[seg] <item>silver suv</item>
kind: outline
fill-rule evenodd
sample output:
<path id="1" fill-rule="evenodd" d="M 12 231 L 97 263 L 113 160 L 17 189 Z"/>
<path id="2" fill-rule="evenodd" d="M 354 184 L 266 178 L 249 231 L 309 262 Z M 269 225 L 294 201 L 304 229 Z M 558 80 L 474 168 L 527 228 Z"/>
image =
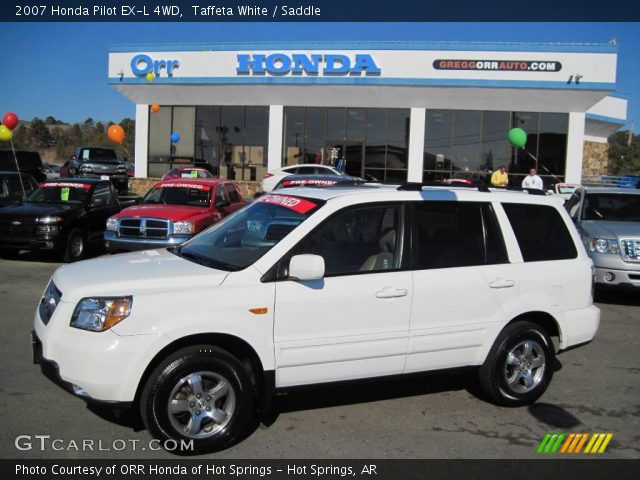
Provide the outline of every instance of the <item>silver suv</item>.
<path id="1" fill-rule="evenodd" d="M 621 188 L 581 188 L 575 191 L 565 206 L 577 226 L 586 249 L 596 268 L 596 284 L 603 286 L 629 286 L 640 287 L 640 191 Z"/>

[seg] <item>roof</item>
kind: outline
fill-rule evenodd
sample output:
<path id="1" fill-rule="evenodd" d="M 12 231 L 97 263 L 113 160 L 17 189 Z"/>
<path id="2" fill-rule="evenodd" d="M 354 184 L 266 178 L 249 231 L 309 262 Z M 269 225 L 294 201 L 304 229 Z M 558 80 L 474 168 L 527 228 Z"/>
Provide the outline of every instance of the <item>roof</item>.
<path id="1" fill-rule="evenodd" d="M 580 188 L 588 193 L 619 194 L 627 194 L 640 195 L 640 189 L 628 188 L 603 187 L 592 187 L 584 186 Z"/>
<path id="2" fill-rule="evenodd" d="M 359 186 L 344 186 L 338 185 L 320 188 L 297 187 L 273 191 L 269 193 L 275 195 L 296 196 L 326 201 L 330 201 L 350 197 L 363 197 L 361 201 L 403 201 L 410 200 L 459 201 L 481 201 L 488 202 L 492 201 L 547 204 L 555 207 L 559 202 L 551 196 L 530 194 L 524 191 L 512 190 L 488 189 L 488 191 L 480 191 L 474 188 L 449 186 L 437 187 L 424 187 L 420 190 L 398 190 L 398 185 L 367 184 Z"/>
<path id="3" fill-rule="evenodd" d="M 221 183 L 233 183 L 232 181 L 224 179 L 202 178 L 176 178 L 174 179 L 170 179 L 157 182 L 154 186 L 164 185 L 165 184 L 189 184 L 210 186 L 214 186 Z"/>

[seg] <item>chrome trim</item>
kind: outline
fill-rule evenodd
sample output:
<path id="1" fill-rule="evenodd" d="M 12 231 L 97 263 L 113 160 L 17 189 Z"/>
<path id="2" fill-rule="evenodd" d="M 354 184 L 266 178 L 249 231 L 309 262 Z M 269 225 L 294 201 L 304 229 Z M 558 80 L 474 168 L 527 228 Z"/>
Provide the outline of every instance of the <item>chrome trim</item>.
<path id="1" fill-rule="evenodd" d="M 623 260 L 629 262 L 640 262 L 640 239 L 636 238 L 622 238 L 619 240 L 620 250 L 620 254 Z"/>

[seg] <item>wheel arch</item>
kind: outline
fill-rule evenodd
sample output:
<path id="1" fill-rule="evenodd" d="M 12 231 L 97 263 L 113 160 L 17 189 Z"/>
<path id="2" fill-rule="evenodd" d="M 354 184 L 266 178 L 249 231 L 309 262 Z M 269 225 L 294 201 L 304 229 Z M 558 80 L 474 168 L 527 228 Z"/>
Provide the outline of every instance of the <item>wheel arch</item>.
<path id="1" fill-rule="evenodd" d="M 562 334 L 559 323 L 552 315 L 547 312 L 539 311 L 531 311 L 522 313 L 515 317 L 504 326 L 502 330 L 507 327 L 517 322 L 524 321 L 535 324 L 544 329 L 551 339 L 553 343 L 556 354 L 559 350 L 560 344 L 562 338 Z"/>
<path id="2" fill-rule="evenodd" d="M 220 333 L 201 333 L 186 336 L 175 340 L 160 350 L 147 365 L 139 380 L 134 399 L 134 404 L 138 405 L 142 391 L 149 377 L 155 368 L 168 356 L 184 348 L 200 345 L 209 345 L 221 348 L 236 357 L 247 369 L 256 392 L 259 408 L 264 411 L 267 407 L 275 386 L 275 377 L 273 372 L 265 372 L 262 362 L 255 349 L 246 341 L 233 335 Z"/>

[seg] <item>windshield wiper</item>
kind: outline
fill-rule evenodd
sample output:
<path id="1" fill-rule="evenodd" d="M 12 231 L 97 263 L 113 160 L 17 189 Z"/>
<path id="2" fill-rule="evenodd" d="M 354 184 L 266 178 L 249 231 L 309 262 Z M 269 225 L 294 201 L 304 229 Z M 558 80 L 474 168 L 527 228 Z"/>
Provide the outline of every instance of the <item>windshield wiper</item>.
<path id="1" fill-rule="evenodd" d="M 201 265 L 221 270 L 231 271 L 235 271 L 240 270 L 240 267 L 215 260 L 209 258 L 202 255 L 197 254 L 190 252 L 184 252 L 181 247 L 179 247 L 175 249 L 174 248 L 173 253 L 177 254 L 177 255 L 195 262 Z"/>

